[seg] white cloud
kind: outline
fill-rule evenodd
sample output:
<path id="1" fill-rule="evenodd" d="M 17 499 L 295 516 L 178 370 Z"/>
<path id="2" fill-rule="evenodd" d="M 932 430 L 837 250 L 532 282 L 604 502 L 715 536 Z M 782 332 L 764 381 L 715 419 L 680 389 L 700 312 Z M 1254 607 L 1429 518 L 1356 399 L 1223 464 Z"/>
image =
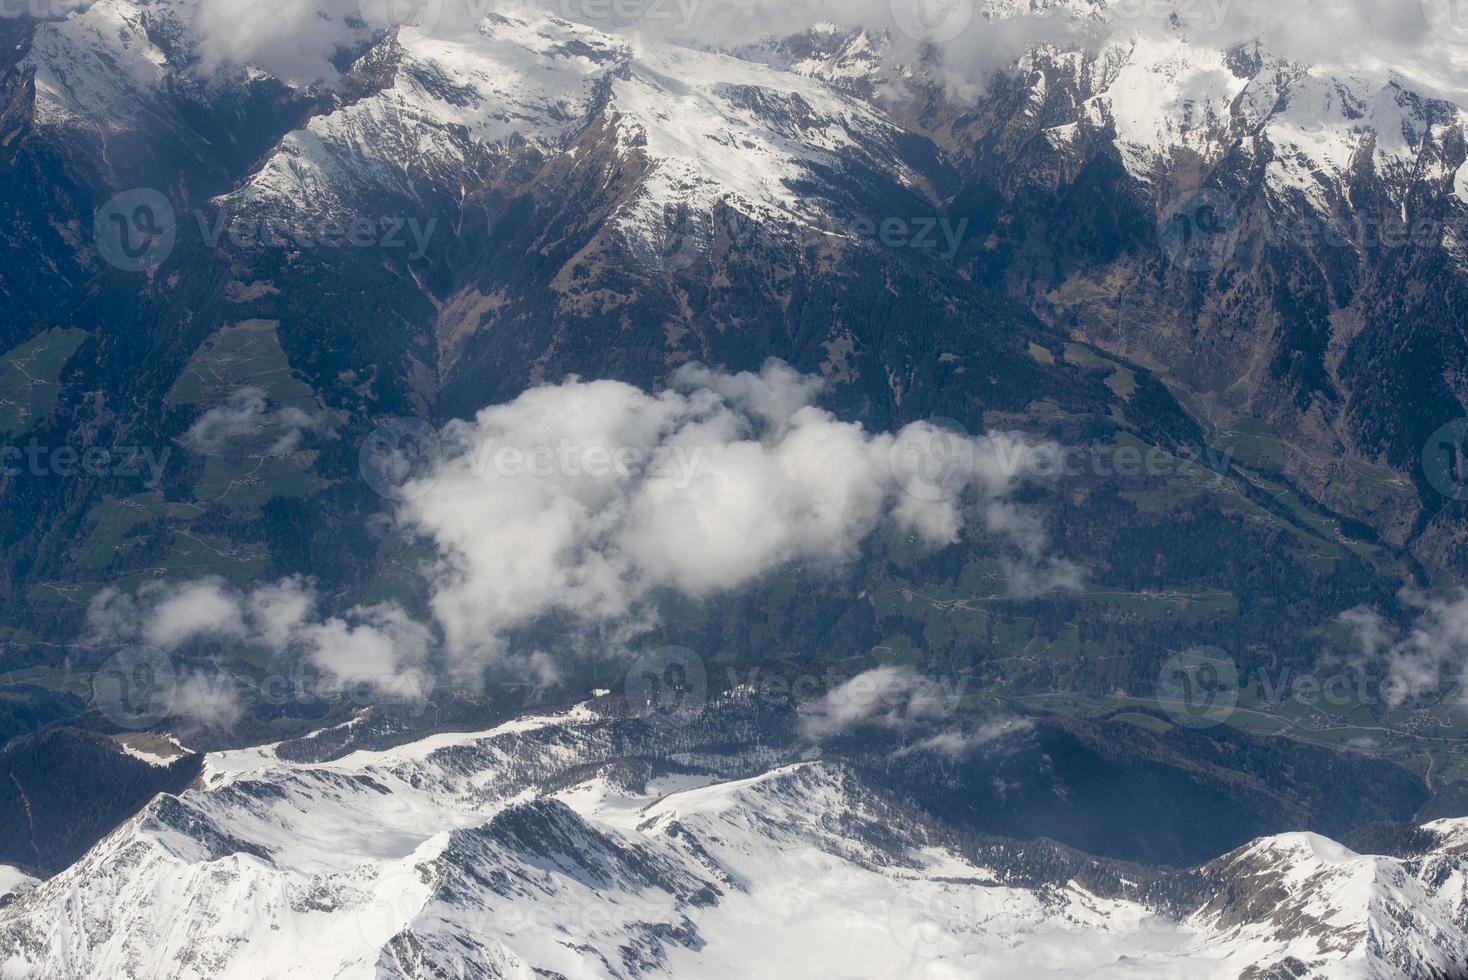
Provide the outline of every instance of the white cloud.
<path id="1" fill-rule="evenodd" d="M 255 589 L 249 596 L 246 605 L 254 631 L 267 646 L 278 649 L 284 648 L 296 632 L 304 626 L 314 611 L 316 597 L 306 582 L 297 576 Z"/>
<path id="2" fill-rule="evenodd" d="M 866 728 L 878 728 L 905 738 L 916 738 L 893 753 L 895 759 L 917 753 L 932 753 L 956 760 L 998 740 L 1033 728 L 1031 721 L 1016 717 L 997 717 L 984 720 L 975 727 L 953 725 L 951 720 L 961 705 L 965 685 L 960 681 L 948 681 L 924 675 L 907 666 L 883 666 L 861 673 L 826 693 L 823 697 L 800 705 L 800 732 L 805 739 L 821 742 Z"/>
<path id="3" fill-rule="evenodd" d="M 430 663 L 443 653 L 454 680 L 471 683 L 513 651 L 509 665 L 549 683 L 558 668 L 541 650 L 509 650 L 513 632 L 559 618 L 569 642 L 590 638 L 615 649 L 655 622 L 655 594 L 666 589 L 696 600 L 751 586 L 778 569 L 794 566 L 834 567 L 858 557 L 868 536 L 886 524 L 937 548 L 954 543 L 974 513 L 1015 562 L 1011 578 L 1028 593 L 1055 587 L 1073 568 L 1043 556 L 1044 532 L 1037 518 L 1007 499 L 1016 488 L 1052 469 L 1035 464 L 1058 449 L 1006 432 L 976 437 L 918 422 L 895 434 L 871 432 L 815 406 L 822 382 L 773 360 L 759 372 L 731 374 L 694 366 L 679 371 L 669 389 L 650 393 L 619 382 L 577 380 L 541 387 L 443 429 L 439 463 L 396 505 L 399 527 L 430 542 L 434 558 L 424 569 L 432 621 L 419 623 L 394 604 L 360 607 L 335 615 L 318 611 L 320 602 L 309 582 L 294 578 L 241 590 L 213 577 L 184 585 L 150 583 L 129 596 L 107 589 L 88 610 L 93 638 L 146 643 L 172 651 L 195 641 L 222 640 L 296 654 L 341 684 L 365 683 L 416 696 L 429 687 Z M 908 697 L 901 709 L 909 717 L 924 703 Z"/>
<path id="4" fill-rule="evenodd" d="M 337 79 L 332 55 L 360 44 L 375 33 L 399 27 L 452 41 L 493 26 L 492 15 L 552 17 L 573 21 L 607 33 L 626 35 L 631 42 L 658 40 L 675 43 L 732 46 L 799 34 L 813 28 L 862 29 L 877 37 L 890 36 L 893 62 L 911 64 L 922 60 L 925 45 L 901 29 L 914 18 L 894 16 L 894 7 L 913 0 L 778 0 L 633 0 L 625 4 L 589 3 L 572 0 L 294 0 L 267 4 L 257 0 L 200 0 L 192 16 L 200 72 L 207 75 L 223 68 L 257 67 L 296 85 Z M 940 70 L 956 92 L 974 84 L 1036 44 L 1083 36 L 1086 28 L 1066 19 L 1025 14 L 975 18 L 964 34 L 938 49 Z"/>
<path id="5" fill-rule="evenodd" d="M 193 639 L 206 636 L 219 637 L 242 637 L 246 628 L 238 606 L 231 597 L 226 595 L 220 581 L 211 579 L 187 584 L 168 594 L 159 584 L 153 583 L 141 593 L 145 599 L 158 598 L 141 636 L 146 643 L 164 650 L 172 650 Z"/>
<path id="6" fill-rule="evenodd" d="M 893 67 L 926 64 L 953 98 L 968 99 L 980 92 L 995 71 L 1006 68 L 1027 51 L 1044 46 L 1095 50 L 1114 38 L 1126 43 L 1134 36 L 1186 37 L 1190 42 L 1221 49 L 1260 41 L 1269 53 L 1307 63 L 1371 68 L 1386 64 L 1434 83 L 1444 97 L 1454 98 L 1466 54 L 1430 31 L 1421 0 L 1287 0 L 1275 4 L 1238 0 L 1073 0 L 1069 2 L 990 0 L 633 0 L 616 4 L 578 0 L 342 0 L 199 0 L 189 12 L 199 70 L 206 75 L 222 68 L 257 67 L 297 85 L 337 79 L 332 57 L 398 25 L 450 41 L 494 28 L 494 14 L 557 17 L 628 37 L 632 44 L 653 40 L 727 47 L 799 34 L 810 29 L 860 30 L 889 41 L 888 57 Z M 936 22 L 942 43 L 927 46 Z"/>
<path id="7" fill-rule="evenodd" d="M 274 456 L 287 455 L 299 449 L 303 433 L 321 428 L 324 420 L 292 406 L 271 409 L 264 390 L 246 386 L 233 392 L 226 401 L 207 410 L 187 431 L 182 440 L 187 447 L 199 453 Z"/>
<path id="8" fill-rule="evenodd" d="M 343 684 L 368 684 L 377 690 L 413 700 L 421 698 L 428 691 L 429 683 L 423 668 L 432 644 L 432 634 L 428 627 L 414 620 L 398 606 L 390 604 L 354 608 L 343 618 L 334 617 L 318 624 L 308 624 L 299 629 L 298 638 L 311 662 Z"/>
<path id="9" fill-rule="evenodd" d="M 237 685 L 231 676 L 223 672 L 190 671 L 181 678 L 175 687 L 171 709 L 172 716 L 205 728 L 230 728 L 243 716 L 243 709 Z"/>
<path id="10" fill-rule="evenodd" d="M 1025 462 L 1037 450 L 1018 435 L 948 436 L 953 465 L 943 472 L 922 468 L 932 427 L 923 422 L 895 435 L 869 432 L 811 404 L 821 384 L 773 361 L 760 372 L 729 375 L 694 366 L 679 371 L 670 390 L 650 394 L 618 382 L 569 382 L 535 389 L 445 429 L 443 465 L 399 512 L 404 525 L 432 540 L 441 559 L 432 571 L 435 614 L 454 657 L 482 660 L 499 654 L 504 634 L 550 613 L 566 614 L 583 624 L 641 620 L 651 592 L 668 588 L 697 599 L 746 586 L 768 573 L 796 562 L 830 566 L 854 559 L 864 539 L 886 520 L 937 547 L 954 542 L 963 524 L 965 500 L 992 509 L 1033 470 Z M 1013 536 L 1010 517 L 998 527 L 1031 554 L 1037 548 L 1035 525 Z M 522 465 L 506 468 L 506 453 Z M 632 458 L 646 465 L 617 465 Z"/>
<path id="11" fill-rule="evenodd" d="M 1359 606 L 1340 614 L 1337 618 L 1340 622 L 1349 627 L 1360 645 L 1362 655 L 1368 659 L 1373 659 L 1389 648 L 1395 634 L 1395 627 L 1384 618 L 1379 611 L 1365 606 Z"/>
<path id="12" fill-rule="evenodd" d="M 1077 592 L 1082 589 L 1085 579 L 1085 568 L 1066 559 L 1050 557 L 1040 558 L 1030 556 L 1019 560 L 1001 559 L 1000 563 L 1004 572 L 1008 595 L 1018 599 L 1028 599 L 1059 592 Z"/>
<path id="13" fill-rule="evenodd" d="M 197 40 L 198 72 L 207 75 L 224 68 L 257 67 L 293 84 L 308 84 L 317 80 L 335 80 L 337 73 L 330 59 L 338 49 L 351 47 L 371 36 L 372 31 L 386 26 L 385 18 L 381 24 L 363 24 L 357 0 L 200 0 L 193 12 L 192 29 Z"/>
<path id="14" fill-rule="evenodd" d="M 962 758 L 983 747 L 1008 736 L 1030 730 L 1034 725 L 1029 719 L 1006 717 L 987 720 L 976 728 L 970 731 L 955 729 L 943 731 L 905 746 L 893 754 L 895 758 L 916 753 L 927 752 L 943 755 L 951 759 Z"/>
<path id="15" fill-rule="evenodd" d="M 1352 628 L 1367 658 L 1383 658 L 1388 666 L 1390 684 L 1385 693 L 1388 703 L 1399 704 L 1413 696 L 1438 692 L 1445 673 L 1464 680 L 1468 664 L 1468 589 L 1448 598 L 1432 597 L 1409 589 L 1400 595 L 1404 604 L 1418 611 L 1415 623 L 1403 633 L 1374 610 L 1360 606 L 1343 614 L 1338 619 Z"/>
<path id="16" fill-rule="evenodd" d="M 800 724 L 802 735 L 814 741 L 822 741 L 868 725 L 896 731 L 907 731 L 917 724 L 943 719 L 957 709 L 962 695 L 961 684 L 929 678 L 906 666 L 882 666 L 859 674 L 828 692 L 818 700 L 802 705 Z"/>
<path id="17" fill-rule="evenodd" d="M 132 597 L 111 589 L 103 590 L 88 607 L 89 639 L 99 643 L 144 643 L 170 653 L 192 642 L 225 640 L 278 653 L 293 653 L 321 670 L 333 685 L 366 684 L 382 692 L 417 700 L 430 688 L 425 665 L 433 644 L 433 632 L 393 603 L 352 607 L 342 615 L 317 619 L 314 614 L 318 599 L 309 583 L 297 577 L 244 590 L 215 577 L 182 584 L 148 583 Z M 179 714 L 219 720 L 229 718 L 224 706 L 236 693 L 235 685 L 222 673 L 215 682 L 195 674 L 192 689 L 181 696 Z"/>

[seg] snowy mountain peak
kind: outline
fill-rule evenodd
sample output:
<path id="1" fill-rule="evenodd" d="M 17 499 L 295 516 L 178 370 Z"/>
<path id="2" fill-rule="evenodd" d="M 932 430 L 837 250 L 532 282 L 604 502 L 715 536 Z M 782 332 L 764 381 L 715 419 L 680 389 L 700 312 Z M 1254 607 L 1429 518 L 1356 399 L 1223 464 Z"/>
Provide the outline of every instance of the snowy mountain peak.
<path id="1" fill-rule="evenodd" d="M 793 975 L 907 976 L 999 970 L 1001 975 L 1236 976 L 1298 963 L 1295 977 L 1441 976 L 1468 951 L 1468 821 L 1430 824 L 1436 845 L 1414 860 L 1359 855 L 1317 834 L 1288 834 L 1255 842 L 1189 875 L 1232 882 L 1178 917 L 1148 905 L 1139 889 L 1108 898 L 1072 879 L 1032 888 L 1006 885 L 1010 869 L 982 864 L 838 761 L 760 763 L 770 749 L 724 749 L 742 716 L 708 719 L 700 730 L 676 734 L 583 709 L 314 764 L 284 762 L 272 747 L 212 756 L 200 786 L 156 801 L 66 871 L 0 909 L 0 950 L 8 976 L 152 977 L 531 975 L 614 977 Z"/>

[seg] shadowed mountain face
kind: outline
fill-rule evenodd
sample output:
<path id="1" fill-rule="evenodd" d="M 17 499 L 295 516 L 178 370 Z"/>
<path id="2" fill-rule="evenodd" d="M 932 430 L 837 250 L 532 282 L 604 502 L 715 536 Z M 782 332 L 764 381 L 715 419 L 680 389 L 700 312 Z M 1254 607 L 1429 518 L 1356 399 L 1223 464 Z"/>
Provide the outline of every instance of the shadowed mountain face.
<path id="1" fill-rule="evenodd" d="M 10 741 L 0 756 L 5 778 L 0 783 L 0 809 L 4 815 L 5 836 L 0 842 L 0 861 L 46 876 L 67 867 L 104 835 L 131 816 L 156 794 L 182 791 L 199 773 L 200 757 L 189 756 L 157 764 L 120 752 L 111 739 L 69 729 L 55 729 Z"/>

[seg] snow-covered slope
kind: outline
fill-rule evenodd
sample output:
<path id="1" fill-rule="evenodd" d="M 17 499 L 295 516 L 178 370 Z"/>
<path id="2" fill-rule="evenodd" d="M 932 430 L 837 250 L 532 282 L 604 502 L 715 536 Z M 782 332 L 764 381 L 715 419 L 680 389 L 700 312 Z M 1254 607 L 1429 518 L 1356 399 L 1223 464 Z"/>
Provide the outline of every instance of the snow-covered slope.
<path id="1" fill-rule="evenodd" d="M 730 755 L 710 748 L 734 729 L 700 734 L 600 716 L 584 705 L 565 716 L 521 720 L 484 734 L 438 736 L 385 752 L 361 752 L 321 765 L 282 762 L 271 747 L 211 756 L 199 787 L 159 798 L 69 869 L 0 911 L 0 973 L 9 978 L 489 976 L 644 977 L 941 977 L 984 976 L 1229 977 L 1291 965 L 1291 976 L 1384 978 L 1445 975 L 1468 954 L 1468 824 L 1458 820 L 1429 825 L 1438 843 L 1426 856 L 1409 860 L 1355 855 L 1325 838 L 1301 834 L 1261 840 L 1193 874 L 1203 897 L 1169 918 L 1149 887 L 1126 883 L 1104 896 L 1074 879 L 1037 883 L 1003 862 L 970 856 L 925 820 L 883 796 L 840 762 L 787 760 L 754 742 Z"/>
<path id="2" fill-rule="evenodd" d="M 9 896 L 21 895 L 33 888 L 37 882 L 35 878 L 7 865 L 0 865 L 0 900 Z"/>
<path id="3" fill-rule="evenodd" d="M 283 135 L 223 199 L 228 205 L 315 215 L 347 213 L 382 201 L 463 201 L 489 180 L 506 157 L 526 153 L 541 161 L 572 150 L 575 135 L 600 117 L 615 131 L 617 153 L 647 163 L 639 193 L 616 217 L 625 228 L 656 235 L 663 210 L 680 206 L 706 212 L 719 201 L 756 220 L 811 222 L 824 216 L 823 198 L 836 197 L 843 170 L 879 171 L 901 186 L 927 187 L 901 151 L 900 119 L 963 153 L 965 128 L 984 115 L 978 89 L 946 94 L 960 130 L 945 140 L 934 118 L 905 119 L 903 90 L 930 80 L 933 65 L 903 63 L 890 35 L 822 27 L 804 36 L 724 52 L 575 22 L 525 4 L 445 33 L 406 25 L 368 44 L 366 27 L 340 25 L 341 38 L 364 44 L 363 53 L 300 127 Z M 1177 167 L 1212 166 L 1233 153 L 1257 163 L 1275 200 L 1326 213 L 1351 203 L 1346 185 L 1366 168 L 1403 199 L 1422 181 L 1443 183 L 1463 197 L 1468 163 L 1444 148 L 1468 134 L 1468 117 L 1427 83 L 1388 65 L 1305 65 L 1282 58 L 1257 45 L 1226 49 L 1187 33 L 1115 29 L 1100 42 L 1069 49 L 1042 42 L 1012 66 L 1029 86 L 1024 116 L 1054 148 L 1079 153 L 1099 138 L 1112 144 L 1130 175 L 1145 187 Z M 91 128 L 105 135 L 155 129 L 179 99 L 208 106 L 265 77 L 260 69 L 202 68 L 197 34 L 208 21 L 191 0 L 100 0 L 79 14 L 39 27 L 27 61 L 36 71 L 38 123 L 62 133 Z M 1070 21 L 1094 31 L 1107 5 L 1078 0 L 1063 5 Z M 1018 135 L 1026 119 L 1005 122 Z"/>
<path id="4" fill-rule="evenodd" d="M 1464 928 L 1464 846 L 1468 839 L 1468 821 L 1446 819 L 1427 826 L 1438 840 L 1430 856 L 1409 860 L 1357 854 L 1330 839 L 1305 832 L 1262 839 L 1209 865 L 1204 874 L 1217 890 L 1188 921 L 1188 926 L 1215 934 L 1217 952 L 1241 966 L 1292 958 L 1323 975 L 1383 978 L 1406 976 L 1456 976 L 1468 965 L 1468 937 Z"/>
<path id="5" fill-rule="evenodd" d="M 1449 102 L 1414 89 L 1412 81 L 1392 70 L 1292 64 L 1261 49 L 1229 51 L 1189 44 L 1180 37 L 1164 39 L 1137 36 L 1116 38 L 1093 62 L 1073 56 L 1068 59 L 1086 96 L 1078 120 L 1079 127 L 1110 130 L 1127 170 L 1139 181 L 1148 182 L 1187 153 L 1214 165 L 1236 149 L 1266 165 L 1269 190 L 1283 199 L 1298 191 L 1323 213 L 1341 200 L 1340 189 L 1360 165 L 1404 191 L 1413 181 L 1439 179 L 1452 174 L 1430 153 L 1447 139 L 1468 133 L 1468 115 Z M 1065 143 L 1078 124 L 1064 124 L 1047 131 L 1057 143 Z"/>

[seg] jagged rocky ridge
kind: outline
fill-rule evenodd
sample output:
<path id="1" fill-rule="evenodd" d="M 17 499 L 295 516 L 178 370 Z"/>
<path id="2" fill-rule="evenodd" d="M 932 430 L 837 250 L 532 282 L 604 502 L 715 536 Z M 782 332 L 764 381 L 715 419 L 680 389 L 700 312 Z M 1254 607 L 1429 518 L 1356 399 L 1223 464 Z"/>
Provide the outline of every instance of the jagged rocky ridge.
<path id="1" fill-rule="evenodd" d="M 1361 855 L 1316 834 L 1287 834 L 1258 840 L 1193 871 L 1171 872 L 1092 858 L 1050 843 L 964 836 L 882 791 L 837 757 L 798 756 L 756 704 L 737 696 L 721 700 L 692 725 L 623 716 L 612 698 L 588 703 L 561 715 L 523 718 L 481 734 L 438 735 L 385 751 L 359 751 L 319 763 L 282 761 L 273 746 L 209 755 L 198 784 L 179 795 L 161 795 L 67 870 L 0 908 L 0 962 L 7 977 L 516 976 L 613 977 L 1021 975 L 1428 978 L 1461 976 L 1468 945 L 1468 825 L 1445 819 L 1422 828 L 1405 857 Z"/>

